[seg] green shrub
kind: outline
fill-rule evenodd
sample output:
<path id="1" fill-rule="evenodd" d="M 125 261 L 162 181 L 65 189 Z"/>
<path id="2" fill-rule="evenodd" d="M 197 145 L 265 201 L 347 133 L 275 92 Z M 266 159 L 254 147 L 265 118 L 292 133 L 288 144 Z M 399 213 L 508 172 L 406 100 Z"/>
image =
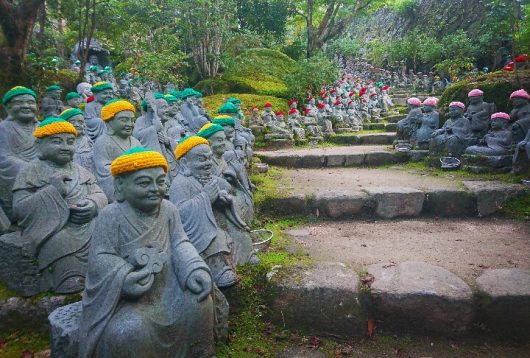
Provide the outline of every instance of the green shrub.
<path id="1" fill-rule="evenodd" d="M 272 104 L 273 111 L 282 111 L 287 114 L 288 110 L 288 105 L 286 99 L 269 96 L 251 94 L 231 93 L 224 94 L 220 94 L 204 97 L 203 100 L 204 105 L 211 117 L 217 115 L 217 110 L 229 97 L 238 97 L 242 102 L 241 107 L 246 117 L 250 117 L 252 114 L 252 107 L 258 107 L 262 112 L 264 104 L 268 102 Z"/>

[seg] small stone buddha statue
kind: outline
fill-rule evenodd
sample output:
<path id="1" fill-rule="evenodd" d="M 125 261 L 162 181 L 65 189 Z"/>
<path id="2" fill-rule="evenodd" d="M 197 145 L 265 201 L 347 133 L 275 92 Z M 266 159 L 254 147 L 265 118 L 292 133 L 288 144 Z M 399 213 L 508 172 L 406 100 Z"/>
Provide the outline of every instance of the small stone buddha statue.
<path id="1" fill-rule="evenodd" d="M 64 108 L 64 110 L 72 108 L 79 108 L 83 101 L 80 94 L 76 92 L 68 92 L 65 97 L 66 105 Z"/>
<path id="2" fill-rule="evenodd" d="M 37 156 L 36 148 L 34 144 L 35 140 L 33 134 L 36 124 L 37 104 L 36 100 L 37 96 L 35 92 L 28 88 L 21 86 L 16 86 L 5 93 L 2 99 L 2 103 L 8 114 L 6 118 L 0 122 L 0 206 L 9 219 L 13 220 L 12 213 L 12 188 L 16 177 L 20 170 Z"/>
<path id="3" fill-rule="evenodd" d="M 199 113 L 197 108 L 195 104 L 195 100 L 197 95 L 197 92 L 190 88 L 186 88 L 181 94 L 181 97 L 184 101 L 181 107 L 181 112 L 183 117 L 184 117 L 188 127 L 188 132 L 192 133 L 196 133 L 202 126 L 208 122 L 207 118 Z"/>
<path id="4" fill-rule="evenodd" d="M 21 231 L 21 239 L 30 243 L 37 259 L 41 282 L 40 287 L 42 291 L 50 290 L 59 293 L 72 293 L 84 289 L 84 280 L 87 268 L 86 261 L 90 241 L 94 228 L 92 221 L 98 213 L 107 203 L 107 199 L 96 183 L 94 175 L 73 161 L 75 151 L 76 131 L 73 125 L 60 118 L 50 117 L 39 124 L 34 133 L 38 157 L 20 171 L 13 187 L 13 212 Z"/>
<path id="5" fill-rule="evenodd" d="M 83 112 L 77 108 L 71 108 L 64 111 L 60 114 L 60 118 L 64 119 L 74 126 L 77 133 L 75 143 L 75 150 L 73 158 L 74 162 L 80 165 L 92 173 L 95 173 L 95 169 L 93 155 L 93 149 L 94 143 L 86 133 L 86 127 Z"/>
<path id="6" fill-rule="evenodd" d="M 512 123 L 512 128 L 513 141 L 517 144 L 523 140 L 530 129 L 530 95 L 523 89 L 515 91 L 510 95 L 510 99 L 512 103 L 514 108 L 510 114 L 510 123 Z"/>
<path id="7" fill-rule="evenodd" d="M 191 136 L 184 139 L 178 144 L 175 153 L 181 169 L 173 181 L 169 193 L 170 201 L 177 207 L 182 220 L 184 230 L 195 248 L 210 268 L 215 284 L 220 288 L 232 286 L 236 283 L 236 276 L 230 246 L 233 244 L 226 232 L 218 226 L 213 207 L 230 205 L 233 201 L 229 193 L 231 185 L 222 178 L 213 175 L 212 151 L 207 140 L 197 136 Z"/>
<path id="8" fill-rule="evenodd" d="M 528 175 L 527 179 L 530 179 L 530 130 L 528 130 L 526 137 L 521 141 L 516 144 L 513 159 L 513 170 L 515 174 L 521 174 L 523 173 Z"/>
<path id="9" fill-rule="evenodd" d="M 130 102 L 123 100 L 114 100 L 106 103 L 102 108 L 101 113 L 101 117 L 107 127 L 107 131 L 94 142 L 94 156 L 95 172 L 98 183 L 107 196 L 109 202 L 114 202 L 114 189 L 113 180 L 110 169 L 112 161 L 126 151 L 134 147 L 141 147 L 141 143 L 136 138 L 132 136 L 135 120 L 136 109 Z"/>
<path id="10" fill-rule="evenodd" d="M 497 156 L 506 155 L 510 153 L 512 141 L 512 135 L 511 130 L 506 127 L 510 118 L 509 114 L 502 112 L 498 112 L 491 115 L 491 130 L 479 141 L 478 145 L 471 146 L 465 149 L 465 154 L 489 156 Z"/>
<path id="11" fill-rule="evenodd" d="M 438 103 L 438 99 L 434 97 L 427 97 L 423 102 L 423 114 L 419 123 L 419 127 L 416 132 L 414 142 L 415 148 L 422 150 L 428 149 L 432 133 L 439 128 L 439 113 L 435 109 Z"/>
<path id="12" fill-rule="evenodd" d="M 484 102 L 483 98 L 484 92 L 479 89 L 473 89 L 468 93 L 469 105 L 466 111 L 465 116 L 470 120 L 471 124 L 472 137 L 478 141 L 485 136 L 489 129 L 491 113 L 492 115 L 494 113 L 496 108 L 494 103 L 490 103 Z"/>
<path id="13" fill-rule="evenodd" d="M 271 133 L 264 135 L 269 139 L 292 139 L 292 135 L 286 127 L 285 122 L 277 119 L 276 114 L 273 112 L 271 103 L 266 103 L 263 110 L 261 117 L 266 127 Z M 283 111 L 282 113 L 282 120 L 283 118 Z"/>
<path id="14" fill-rule="evenodd" d="M 407 142 L 414 138 L 419 125 L 421 122 L 422 114 L 421 107 L 422 103 L 418 98 L 412 97 L 407 100 L 407 104 L 409 109 L 409 112 L 405 118 L 397 122 L 397 137 L 398 141 L 405 141 Z"/>
<path id="15" fill-rule="evenodd" d="M 453 156 L 460 156 L 464 151 L 466 149 L 469 138 L 471 132 L 469 120 L 464 117 L 465 105 L 460 102 L 450 102 L 448 113 L 449 118 L 440 129 L 437 130 L 432 133 L 429 148 L 430 153 L 436 155 L 442 155 L 447 154 Z"/>
<path id="16" fill-rule="evenodd" d="M 291 130 L 297 139 L 301 140 L 305 140 L 306 138 L 305 131 L 301 124 L 299 120 L 299 114 L 297 109 L 293 108 L 289 110 L 288 121 L 287 119 L 288 125 L 288 126 Z"/>
<path id="17" fill-rule="evenodd" d="M 167 190 L 166 178 L 168 167 L 164 157 L 160 153 L 142 148 L 134 148 L 119 155 L 113 162 L 110 169 L 113 176 L 117 201 L 101 211 L 95 223 L 95 234 L 91 244 L 88 262 L 87 288 L 83 294 L 82 311 L 79 321 L 79 333 L 80 341 L 78 357 L 211 357 L 215 355 L 214 331 L 215 327 L 215 312 L 212 294 L 213 287 L 211 272 L 186 235 L 177 208 L 164 198 Z"/>
<path id="18" fill-rule="evenodd" d="M 321 127 L 325 135 L 330 135 L 334 134 L 334 133 L 331 120 L 329 115 L 326 110 L 325 106 L 323 103 L 319 103 L 318 105 L 317 120 L 318 125 Z"/>
<path id="19" fill-rule="evenodd" d="M 53 116 L 57 116 L 64 110 L 64 106 L 61 100 L 62 88 L 57 85 L 52 85 L 47 88 L 45 93 L 42 99 L 42 103 L 41 104 L 43 117 L 45 118 Z"/>
<path id="20" fill-rule="evenodd" d="M 288 102 L 289 109 L 289 113 L 291 113 L 292 110 L 295 110 L 297 115 L 299 115 L 299 110 L 298 112 L 297 106 L 298 104 L 296 100 L 292 99 Z"/>
<path id="21" fill-rule="evenodd" d="M 76 87 L 76 89 L 77 93 L 81 96 L 82 102 L 87 102 L 87 99 L 92 96 L 93 96 L 91 89 L 92 86 L 88 83 L 86 82 L 80 82 Z"/>
<path id="22" fill-rule="evenodd" d="M 87 104 L 85 108 L 85 120 L 88 136 L 94 141 L 104 134 L 106 130 L 105 123 L 101 116 L 102 107 L 108 102 L 114 98 L 113 88 L 111 84 L 107 82 L 97 82 L 91 87 L 91 91 L 95 95 L 95 100 Z"/>

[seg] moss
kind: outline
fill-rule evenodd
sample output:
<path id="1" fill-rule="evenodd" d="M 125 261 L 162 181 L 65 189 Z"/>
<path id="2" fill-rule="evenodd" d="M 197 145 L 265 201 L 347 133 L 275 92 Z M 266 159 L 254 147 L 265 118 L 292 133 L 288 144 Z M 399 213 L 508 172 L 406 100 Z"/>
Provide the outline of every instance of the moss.
<path id="1" fill-rule="evenodd" d="M 523 194 L 516 197 L 508 200 L 504 205 L 501 211 L 505 216 L 516 219 L 526 220 L 530 220 L 530 192 L 526 190 Z"/>
<path id="2" fill-rule="evenodd" d="M 260 112 L 263 108 L 264 104 L 268 102 L 272 104 L 273 111 L 282 111 L 287 114 L 289 108 L 286 99 L 263 95 L 258 95 L 238 93 L 226 93 L 224 94 L 220 94 L 208 96 L 203 98 L 203 102 L 206 109 L 212 116 L 216 114 L 219 108 L 229 97 L 238 97 L 242 102 L 241 107 L 245 117 L 250 118 L 252 115 L 252 108 L 256 107 L 260 108 Z"/>
<path id="3" fill-rule="evenodd" d="M 6 358 L 18 358 L 25 355 L 22 354 L 27 351 L 34 352 L 38 352 L 49 349 L 49 335 L 42 335 L 35 333 L 25 333 L 16 331 L 8 333 L 0 332 L 0 341 L 5 341 L 5 347 L 0 349 L 0 356 Z"/>
<path id="4" fill-rule="evenodd" d="M 259 212 L 264 212 L 269 211 L 268 205 L 274 200 L 279 198 L 283 198 L 287 196 L 287 192 L 279 183 L 283 176 L 284 170 L 278 167 L 270 166 L 267 173 L 251 175 L 250 180 L 257 186 L 257 190 L 254 193 L 254 203 Z"/>
<path id="5" fill-rule="evenodd" d="M 19 297 L 20 295 L 13 291 L 8 288 L 7 285 L 0 281 L 0 301 L 2 301 L 12 297 Z"/>

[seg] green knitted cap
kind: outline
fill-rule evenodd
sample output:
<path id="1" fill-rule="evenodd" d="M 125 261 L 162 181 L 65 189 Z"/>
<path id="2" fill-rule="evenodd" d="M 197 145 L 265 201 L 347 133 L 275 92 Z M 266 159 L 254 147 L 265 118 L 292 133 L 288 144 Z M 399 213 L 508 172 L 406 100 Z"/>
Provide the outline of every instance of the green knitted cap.
<path id="1" fill-rule="evenodd" d="M 217 124 L 224 127 L 225 126 L 230 126 L 235 127 L 235 121 L 232 117 L 228 118 L 225 116 L 218 116 L 220 117 L 215 117 L 212 121 L 212 123 Z"/>
<path id="2" fill-rule="evenodd" d="M 164 94 L 164 97 L 168 103 L 173 103 L 178 101 L 178 99 L 174 96 L 170 94 L 166 94 L 165 96 Z"/>
<path id="3" fill-rule="evenodd" d="M 64 119 L 60 117 L 47 117 L 36 126 L 39 127 L 43 127 L 50 124 L 58 122 L 65 122 L 65 119 Z"/>
<path id="4" fill-rule="evenodd" d="M 226 102 L 218 109 L 217 113 L 222 114 L 237 114 L 239 111 L 238 107 L 232 103 L 230 102 Z"/>
<path id="5" fill-rule="evenodd" d="M 174 90 L 171 90 L 167 92 L 169 94 L 173 96 L 177 99 L 182 99 L 182 92 Z"/>
<path id="6" fill-rule="evenodd" d="M 102 82 L 98 82 L 91 87 L 91 91 L 94 93 L 101 92 L 101 91 L 110 89 L 111 90 L 113 89 L 111 84 L 108 82 L 100 81 Z"/>
<path id="7" fill-rule="evenodd" d="M 27 94 L 33 96 L 36 101 L 37 97 L 36 93 L 32 90 L 28 88 L 21 86 L 15 86 L 5 93 L 2 99 L 2 104 L 5 105 L 14 97 Z"/>
<path id="8" fill-rule="evenodd" d="M 197 94 L 194 90 L 190 88 L 187 88 L 182 91 L 181 96 L 182 99 L 185 99 L 192 96 L 197 96 Z"/>
<path id="9" fill-rule="evenodd" d="M 224 132 L 224 128 L 221 125 L 212 123 L 210 124 L 208 126 L 208 124 L 203 127 L 205 129 L 201 129 L 196 135 L 204 138 L 207 139 L 217 132 Z"/>
<path id="10" fill-rule="evenodd" d="M 120 156 L 123 156 L 137 153 L 148 152 L 152 152 L 153 150 L 146 148 L 136 146 L 138 147 L 134 147 L 128 150 L 123 152 Z"/>
<path id="11" fill-rule="evenodd" d="M 241 102 L 241 100 L 235 97 L 231 97 L 226 101 L 234 104 L 240 104 Z"/>
<path id="12" fill-rule="evenodd" d="M 77 115 L 84 115 L 83 111 L 77 108 L 71 108 L 64 111 L 60 114 L 60 118 L 64 119 L 62 120 L 67 120 Z"/>
<path id="13" fill-rule="evenodd" d="M 78 98 L 80 98 L 81 97 L 79 93 L 75 92 L 70 92 L 66 94 L 65 99 L 67 101 L 71 99 Z"/>
<path id="14" fill-rule="evenodd" d="M 62 91 L 62 88 L 58 85 L 52 85 L 48 87 L 45 92 L 58 91 Z"/>

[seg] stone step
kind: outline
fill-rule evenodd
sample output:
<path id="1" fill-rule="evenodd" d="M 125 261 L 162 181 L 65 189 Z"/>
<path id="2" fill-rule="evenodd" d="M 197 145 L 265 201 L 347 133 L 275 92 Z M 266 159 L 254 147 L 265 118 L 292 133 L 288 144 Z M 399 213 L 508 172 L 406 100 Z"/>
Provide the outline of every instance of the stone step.
<path id="1" fill-rule="evenodd" d="M 271 214 L 278 215 L 297 213 L 306 215 L 313 214 L 324 218 L 335 219 L 343 218 L 354 219 L 376 218 L 391 219 L 399 217 L 417 217 L 421 216 L 434 217 L 480 217 L 492 215 L 501 209 L 506 201 L 523 193 L 526 189 L 523 185 L 489 181 L 465 181 L 419 174 L 398 169 L 341 168 L 325 169 L 306 169 L 284 170 L 277 189 L 283 193 L 280 197 L 267 198 L 262 210 L 273 208 Z"/>
<path id="2" fill-rule="evenodd" d="M 474 293 L 467 283 L 446 269 L 425 262 L 408 261 L 398 264 L 375 264 L 368 267 L 365 284 L 361 284 L 357 273 L 342 263 L 332 262 L 319 262 L 313 266 L 292 268 L 284 272 L 278 268 L 268 275 L 275 294 L 270 304 L 273 322 L 289 329 L 301 329 L 310 334 L 326 334 L 348 338 L 365 336 L 368 319 L 375 322 L 377 333 L 391 334 L 436 335 L 461 338 L 471 333 L 473 328 L 480 325 L 489 333 L 495 335 L 506 335 L 515 334 L 530 338 L 530 271 L 517 269 L 487 270 L 477 279 L 478 291 Z"/>
<path id="3" fill-rule="evenodd" d="M 363 126 L 363 130 L 383 130 L 387 132 L 396 132 L 397 128 L 397 124 L 395 123 L 389 123 L 381 122 L 379 123 L 364 123 Z"/>
<path id="4" fill-rule="evenodd" d="M 328 139 L 328 142 L 336 144 L 351 145 L 391 145 L 396 138 L 396 132 L 389 132 L 387 133 L 360 134 L 350 133 L 330 136 Z"/>

